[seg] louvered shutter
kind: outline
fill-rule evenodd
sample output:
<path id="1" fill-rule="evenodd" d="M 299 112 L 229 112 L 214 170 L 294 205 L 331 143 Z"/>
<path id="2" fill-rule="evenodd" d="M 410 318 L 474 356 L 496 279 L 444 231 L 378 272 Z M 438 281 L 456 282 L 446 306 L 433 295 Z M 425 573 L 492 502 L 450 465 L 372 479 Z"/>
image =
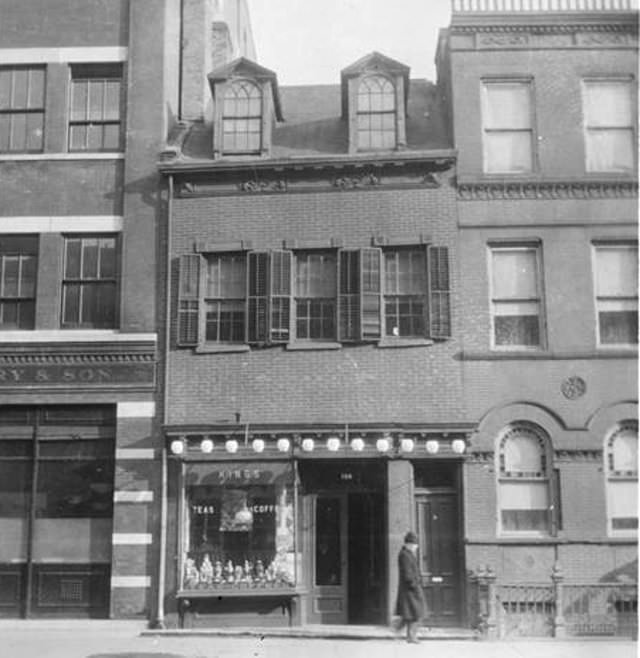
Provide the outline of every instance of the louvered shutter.
<path id="1" fill-rule="evenodd" d="M 178 305 L 177 328 L 177 344 L 183 346 L 193 346 L 198 344 L 199 312 L 200 273 L 202 257 L 198 254 L 187 254 L 180 257 L 179 263 Z"/>
<path id="2" fill-rule="evenodd" d="M 431 338 L 449 338 L 451 334 L 450 287 L 448 252 L 448 247 L 429 246 L 428 250 L 429 270 L 429 326 Z"/>
<path id="3" fill-rule="evenodd" d="M 355 341 L 360 339 L 360 265 L 359 250 L 340 250 L 338 261 L 338 339 L 342 342 Z"/>
<path id="4" fill-rule="evenodd" d="M 378 340 L 381 336 L 381 250 L 376 248 L 365 248 L 360 250 L 360 286 L 361 332 L 360 339 L 365 340 Z"/>
<path id="5" fill-rule="evenodd" d="M 248 289 L 247 293 L 248 343 L 266 343 L 268 339 L 268 309 L 269 283 L 268 279 L 269 271 L 269 252 L 255 252 L 248 252 Z"/>
<path id="6" fill-rule="evenodd" d="M 290 338 L 290 329 L 292 278 L 292 251 L 271 251 L 270 256 L 270 306 L 269 310 L 270 322 L 270 340 L 275 343 L 288 342 Z"/>

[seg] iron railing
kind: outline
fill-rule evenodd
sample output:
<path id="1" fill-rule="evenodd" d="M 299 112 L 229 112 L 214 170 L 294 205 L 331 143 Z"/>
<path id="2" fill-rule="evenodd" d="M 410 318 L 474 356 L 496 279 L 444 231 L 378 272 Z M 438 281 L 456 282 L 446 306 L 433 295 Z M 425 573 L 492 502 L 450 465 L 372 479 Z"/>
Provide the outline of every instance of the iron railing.
<path id="1" fill-rule="evenodd" d="M 462 13 L 481 13 L 490 12 L 494 13 L 515 12 L 621 12 L 637 11 L 638 7 L 638 0 L 452 0 L 452 10 L 453 14 Z"/>

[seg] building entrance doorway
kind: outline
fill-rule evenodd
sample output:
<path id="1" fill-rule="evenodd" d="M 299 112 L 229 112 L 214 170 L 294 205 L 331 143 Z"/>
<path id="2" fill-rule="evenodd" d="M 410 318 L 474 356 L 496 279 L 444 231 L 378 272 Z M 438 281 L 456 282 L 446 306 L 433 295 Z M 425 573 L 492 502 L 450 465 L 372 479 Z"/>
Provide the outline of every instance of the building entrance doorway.
<path id="1" fill-rule="evenodd" d="M 362 477 L 362 465 L 340 465 L 337 469 L 332 463 L 327 470 L 322 469 L 324 484 L 312 476 L 306 482 L 312 485 L 325 484 L 322 489 L 304 494 L 307 543 L 307 578 L 310 594 L 307 618 L 308 623 L 331 624 L 379 624 L 385 621 L 386 599 L 386 570 L 385 509 L 383 492 L 367 486 Z M 338 477 L 334 487 L 330 487 L 332 469 Z M 382 489 L 385 480 L 378 480 L 376 487 Z"/>

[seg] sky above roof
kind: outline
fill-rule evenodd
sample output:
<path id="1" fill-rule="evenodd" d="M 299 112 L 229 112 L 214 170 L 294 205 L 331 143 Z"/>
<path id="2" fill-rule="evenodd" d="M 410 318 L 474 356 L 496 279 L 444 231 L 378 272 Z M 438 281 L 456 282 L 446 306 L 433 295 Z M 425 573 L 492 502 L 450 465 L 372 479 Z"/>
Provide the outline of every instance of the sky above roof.
<path id="1" fill-rule="evenodd" d="M 435 80 L 434 60 L 439 29 L 449 24 L 451 0 L 328 0 L 248 0 L 258 63 L 276 72 L 280 85 L 315 84 L 335 84 L 339 82 L 341 70 L 366 54 L 376 50 L 411 67 L 411 77 Z"/>

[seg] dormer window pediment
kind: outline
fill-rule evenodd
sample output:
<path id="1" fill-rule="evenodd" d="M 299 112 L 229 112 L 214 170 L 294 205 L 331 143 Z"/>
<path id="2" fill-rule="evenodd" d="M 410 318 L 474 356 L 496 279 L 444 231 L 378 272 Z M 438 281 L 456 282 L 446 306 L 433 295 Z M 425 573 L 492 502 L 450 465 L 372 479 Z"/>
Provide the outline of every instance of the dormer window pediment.
<path id="1" fill-rule="evenodd" d="M 214 109 L 213 116 L 213 159 L 225 157 L 264 157 L 270 154 L 273 122 L 282 120 L 282 116 L 276 74 L 243 57 L 213 72 L 208 76 L 212 92 Z"/>
<path id="2" fill-rule="evenodd" d="M 409 79 L 409 67 L 378 53 L 373 52 L 342 71 L 342 93 L 343 115 L 348 122 L 349 142 L 349 152 L 353 153 L 358 152 L 396 150 L 406 147 L 406 107 Z"/>

